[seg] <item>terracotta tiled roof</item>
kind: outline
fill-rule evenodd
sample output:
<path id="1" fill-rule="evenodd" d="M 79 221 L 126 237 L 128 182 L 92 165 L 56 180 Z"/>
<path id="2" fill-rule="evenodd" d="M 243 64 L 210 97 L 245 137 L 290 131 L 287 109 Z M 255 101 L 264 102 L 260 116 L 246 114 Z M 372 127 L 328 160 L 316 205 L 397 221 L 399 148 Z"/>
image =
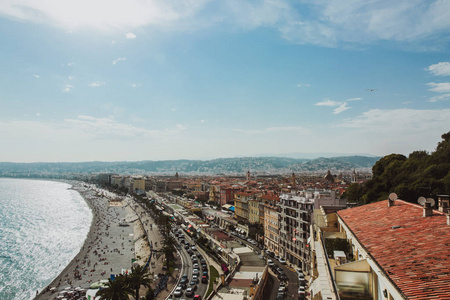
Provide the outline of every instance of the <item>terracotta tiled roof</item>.
<path id="1" fill-rule="evenodd" d="M 422 217 L 423 207 L 400 200 L 395 201 L 395 206 L 388 207 L 387 200 L 336 212 L 347 225 L 378 264 L 408 299 L 450 299 L 450 228 L 447 224 L 445 214 L 433 210 L 433 216 L 427 217 Z M 395 230 L 391 226 L 401 226 Z"/>

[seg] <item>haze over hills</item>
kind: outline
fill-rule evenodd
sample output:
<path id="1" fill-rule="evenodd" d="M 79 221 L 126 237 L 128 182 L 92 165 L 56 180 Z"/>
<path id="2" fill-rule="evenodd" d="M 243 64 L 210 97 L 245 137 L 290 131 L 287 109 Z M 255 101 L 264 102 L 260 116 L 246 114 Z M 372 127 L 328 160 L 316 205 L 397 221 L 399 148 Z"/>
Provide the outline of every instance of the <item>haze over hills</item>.
<path id="1" fill-rule="evenodd" d="M 294 152 L 290 153 L 281 153 L 275 154 L 271 153 L 267 153 L 252 155 L 254 157 L 281 157 L 301 159 L 308 159 L 325 158 L 348 157 L 356 156 L 373 157 L 378 157 L 376 156 L 371 154 L 365 153 L 342 153 L 326 152 L 312 153 L 314 152 L 309 153 L 301 152 Z"/>
<path id="2" fill-rule="evenodd" d="M 355 156 L 347 156 L 343 157 L 304 159 L 281 157 L 252 157 L 230 158 L 222 158 L 204 161 L 200 160 L 177 160 L 155 161 L 115 162 L 90 162 L 68 163 L 47 163 L 43 162 L 37 163 L 18 163 L 4 162 L 0 163 L 0 175 L 9 176 L 16 174 L 45 174 L 51 173 L 55 174 L 70 173 L 92 173 L 107 172 L 125 174 L 173 174 L 177 172 L 184 174 L 204 174 L 208 175 L 223 174 L 242 174 L 247 172 L 248 170 L 256 174 L 285 174 L 293 172 L 303 173 L 318 172 L 325 172 L 328 170 L 335 172 L 343 172 L 355 169 L 363 171 L 370 171 L 372 167 L 380 157 Z"/>

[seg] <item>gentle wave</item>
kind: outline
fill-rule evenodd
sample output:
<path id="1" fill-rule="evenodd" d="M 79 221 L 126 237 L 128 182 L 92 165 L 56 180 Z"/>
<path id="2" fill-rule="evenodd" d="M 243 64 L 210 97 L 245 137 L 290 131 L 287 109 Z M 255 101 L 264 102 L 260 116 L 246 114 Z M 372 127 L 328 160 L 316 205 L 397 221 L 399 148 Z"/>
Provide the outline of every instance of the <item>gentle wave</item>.
<path id="1" fill-rule="evenodd" d="M 36 294 L 36 290 L 40 290 L 46 286 L 63 270 L 79 251 L 83 244 L 89 230 L 92 218 L 92 213 L 82 197 L 75 191 L 70 189 L 71 185 L 65 183 L 48 181 L 0 178 L 0 299 L 5 300 L 33 299 Z"/>

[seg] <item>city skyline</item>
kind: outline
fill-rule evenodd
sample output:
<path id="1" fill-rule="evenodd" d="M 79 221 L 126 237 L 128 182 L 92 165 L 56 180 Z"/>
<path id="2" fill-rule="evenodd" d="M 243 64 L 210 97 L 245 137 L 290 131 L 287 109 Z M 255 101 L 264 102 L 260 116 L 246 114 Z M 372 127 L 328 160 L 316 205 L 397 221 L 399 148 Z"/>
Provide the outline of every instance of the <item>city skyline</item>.
<path id="1" fill-rule="evenodd" d="M 369 3 L 346 1 L 333 2 L 289 1 L 129 1 L 125 2 L 113 1 L 48 1 L 44 3 L 28 0 L 0 2 L 1 69 L 0 74 L 0 136 L 3 146 L 0 151 L 0 161 L 28 162 L 45 161 L 119 161 L 201 159 L 258 155 L 262 153 L 364 153 L 381 156 L 393 153 L 407 154 L 416 150 L 433 151 L 444 133 L 450 129 L 450 64 L 448 36 L 450 29 L 450 4 L 440 1 L 374 1 Z"/>

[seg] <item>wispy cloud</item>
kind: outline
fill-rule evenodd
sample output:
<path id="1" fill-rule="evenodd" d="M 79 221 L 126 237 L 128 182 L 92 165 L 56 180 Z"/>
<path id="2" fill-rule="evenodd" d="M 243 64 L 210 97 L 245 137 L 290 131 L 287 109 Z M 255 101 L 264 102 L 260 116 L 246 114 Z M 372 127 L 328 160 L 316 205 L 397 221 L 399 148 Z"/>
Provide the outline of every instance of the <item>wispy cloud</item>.
<path id="1" fill-rule="evenodd" d="M 340 114 L 340 113 L 345 111 L 351 108 L 352 107 L 348 107 L 346 102 L 343 103 L 338 106 L 338 107 L 333 110 L 333 113 L 336 114 Z"/>
<path id="2" fill-rule="evenodd" d="M 354 101 L 359 101 L 364 99 L 360 97 L 356 97 L 358 98 L 354 98 L 346 99 L 345 102 Z"/>
<path id="3" fill-rule="evenodd" d="M 436 76 L 450 76 L 450 62 L 440 62 L 437 64 L 430 65 L 428 68 L 424 69 L 428 71 L 432 74 Z"/>
<path id="4" fill-rule="evenodd" d="M 126 39 L 135 39 L 136 37 L 137 36 L 133 33 L 130 32 L 126 34 Z"/>
<path id="5" fill-rule="evenodd" d="M 429 91 L 431 91 L 441 93 L 449 93 L 450 91 L 450 84 L 449 82 L 439 83 L 438 83 L 431 82 L 426 84 L 430 87 Z"/>
<path id="6" fill-rule="evenodd" d="M 114 65 L 118 63 L 120 61 L 124 61 L 127 59 L 124 57 L 120 58 L 119 58 L 113 61 L 112 64 Z"/>
<path id="7" fill-rule="evenodd" d="M 448 131 L 450 124 L 450 109 L 432 110 L 419 110 L 404 108 L 400 109 L 387 110 L 377 109 L 373 109 L 365 112 L 361 115 L 357 117 L 346 120 L 339 126 L 351 128 L 357 128 L 369 131 L 375 131 L 381 134 L 388 132 L 392 133 L 393 131 L 398 137 L 402 134 L 408 133 L 408 135 L 413 134 L 417 131 L 424 131 L 443 132 Z"/>
<path id="8" fill-rule="evenodd" d="M 333 101 L 329 99 L 325 99 L 322 101 L 315 104 L 317 106 L 323 106 L 336 107 L 333 111 L 334 114 L 339 114 L 351 108 L 351 107 L 348 106 L 347 102 L 350 101 L 359 101 L 363 99 L 364 98 L 357 97 L 359 98 L 354 98 L 346 99 L 345 101 L 341 102 Z"/>
<path id="9" fill-rule="evenodd" d="M 310 87 L 310 84 L 308 83 L 301 83 L 297 84 L 297 87 Z"/>
<path id="10" fill-rule="evenodd" d="M 129 85 L 133 88 L 139 87 L 142 85 L 135 83 L 133 83 Z"/>
<path id="11" fill-rule="evenodd" d="M 439 95 L 432 97 L 427 101 L 431 102 L 435 102 L 444 101 L 450 100 L 450 94 L 442 94 L 440 95 Z"/>
<path id="12" fill-rule="evenodd" d="M 88 86 L 93 87 L 99 87 L 105 85 L 105 82 L 97 81 L 95 82 L 93 82 L 88 85 Z"/>
<path id="13" fill-rule="evenodd" d="M 40 77 L 39 75 L 33 75 L 33 77 L 37 78 L 41 78 Z"/>
<path id="14" fill-rule="evenodd" d="M 333 100 L 328 99 L 324 99 L 324 100 L 315 104 L 317 106 L 337 106 L 341 104 L 341 102 L 331 101 Z"/>
<path id="15" fill-rule="evenodd" d="M 65 84 L 64 89 L 63 87 L 63 92 L 71 92 L 71 91 L 74 87 L 74 86 L 69 84 Z"/>
<path id="16" fill-rule="evenodd" d="M 162 136 L 178 134 L 186 130 L 185 125 L 178 124 L 173 128 L 160 130 L 137 127 L 130 124 L 116 122 L 113 118 L 98 118 L 84 115 L 80 115 L 77 119 L 65 119 L 64 122 L 72 127 L 83 131 L 87 133 L 93 133 L 97 136 L 105 138 L 117 137 L 138 138 L 140 137 L 145 138 L 157 138 Z"/>
<path id="17" fill-rule="evenodd" d="M 70 67 L 76 64 L 73 62 L 68 62 L 70 63 L 65 64 Z"/>
<path id="18" fill-rule="evenodd" d="M 272 127 L 261 129 L 233 129 L 233 131 L 246 134 L 266 134 L 273 133 L 290 132 L 304 134 L 309 134 L 310 130 L 300 126 L 289 126 L 287 127 Z"/>
<path id="19" fill-rule="evenodd" d="M 64 1 L 2 0 L 0 6 L 0 13 L 21 20 L 49 24 L 71 30 L 79 28 L 91 28 L 104 31 L 132 29 L 147 26 L 159 27 L 176 31 L 209 29 L 215 26 L 240 27 L 246 30 L 253 30 L 259 27 L 270 27 L 276 29 L 285 38 L 293 43 L 310 44 L 332 47 L 345 45 L 374 43 L 380 41 L 392 41 L 410 43 L 434 40 L 435 44 L 446 42 L 441 38 L 450 30 L 450 2 L 437 0 L 421 1 L 402 0 L 392 1 L 356 1 L 352 0 L 326 1 L 265 0 L 259 1 L 246 0 L 236 1 L 183 0 L 175 1 L 156 0 L 148 1 L 137 0 L 119 1 L 97 0 L 99 1 L 80 0 Z"/>

